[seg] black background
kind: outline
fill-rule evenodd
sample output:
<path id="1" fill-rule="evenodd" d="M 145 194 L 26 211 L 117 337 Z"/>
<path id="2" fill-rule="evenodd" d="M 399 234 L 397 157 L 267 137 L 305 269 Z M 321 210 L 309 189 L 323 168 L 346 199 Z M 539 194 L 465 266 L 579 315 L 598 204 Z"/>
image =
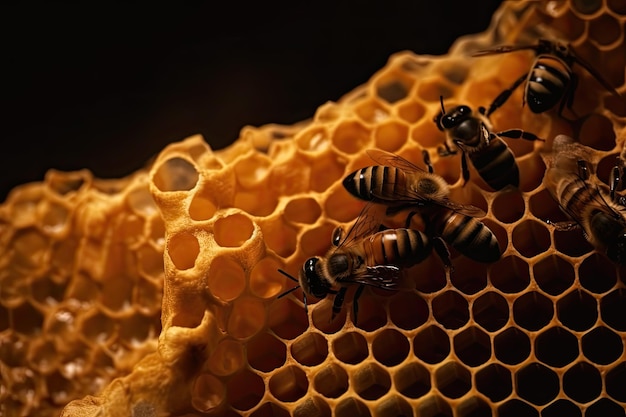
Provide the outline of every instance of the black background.
<path id="1" fill-rule="evenodd" d="M 501 0 L 462 1 L 452 0 L 414 0 L 410 2 L 381 2 L 376 6 L 316 2 L 278 6 L 260 2 L 252 6 L 241 3 L 226 5 L 217 2 L 159 7 L 131 5 L 102 8 L 93 3 L 86 6 L 48 4 L 3 8 L 0 33 L 2 52 L 2 131 L 0 139 L 0 201 L 4 201 L 9 190 L 22 182 L 41 181 L 46 170 L 53 168 L 64 170 L 90 168 L 96 176 L 106 178 L 122 177 L 136 170 L 169 143 L 200 132 L 215 150 L 235 141 L 243 125 L 289 124 L 312 117 L 319 104 L 336 99 L 365 82 L 386 63 L 390 53 L 406 50 L 429 54 L 443 54 L 458 36 L 485 30 Z"/>

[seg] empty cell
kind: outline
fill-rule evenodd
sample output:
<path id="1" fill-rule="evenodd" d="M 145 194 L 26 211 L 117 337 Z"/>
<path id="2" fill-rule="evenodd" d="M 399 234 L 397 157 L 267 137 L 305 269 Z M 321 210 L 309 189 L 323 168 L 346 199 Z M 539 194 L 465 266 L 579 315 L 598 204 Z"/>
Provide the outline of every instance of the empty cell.
<path id="1" fill-rule="evenodd" d="M 235 195 L 232 205 L 253 216 L 266 217 L 275 211 L 278 204 L 278 199 L 272 188 L 264 184 L 255 189 L 251 190 L 241 189 Z M 262 192 L 258 190 L 262 188 Z"/>
<path id="2" fill-rule="evenodd" d="M 260 220 L 259 224 L 265 245 L 279 256 L 285 258 L 290 256 L 297 250 L 297 231 L 294 227 L 283 220 L 271 219 L 267 219 L 266 221 Z"/>
<path id="3" fill-rule="evenodd" d="M 410 349 L 409 342 L 405 335 L 394 329 L 385 329 L 376 335 L 372 344 L 372 353 L 375 359 L 383 365 L 389 367 L 394 366 L 404 361 L 408 355 Z"/>
<path id="4" fill-rule="evenodd" d="M 55 344 L 53 340 L 40 338 L 34 340 L 30 346 L 27 357 L 27 362 L 30 366 L 30 367 L 35 369 L 41 373 L 51 373 L 59 364 L 59 359 Z"/>
<path id="5" fill-rule="evenodd" d="M 352 417 L 356 416 L 371 417 L 371 413 L 368 406 L 364 403 L 353 396 L 345 398 L 338 403 L 335 408 L 335 417 Z"/>
<path id="6" fill-rule="evenodd" d="M 592 15 L 601 9 L 603 5 L 601 0 L 571 0 L 571 6 L 573 10 L 583 15 Z"/>
<path id="7" fill-rule="evenodd" d="M 535 355 L 540 361 L 550 366 L 559 368 L 568 365 L 576 360 L 579 353 L 577 337 L 562 327 L 552 327 L 540 333 L 535 340 Z"/>
<path id="8" fill-rule="evenodd" d="M 189 216 L 194 220 L 201 221 L 211 219 L 217 210 L 216 204 L 209 198 L 203 195 L 199 192 L 194 194 L 194 195 L 189 205 Z"/>
<path id="9" fill-rule="evenodd" d="M 415 273 L 411 275 L 411 279 L 414 279 L 415 284 L 415 288 L 418 292 L 425 293 L 433 293 L 438 291 L 445 287 L 447 283 L 446 273 L 442 266 L 441 261 L 434 256 L 430 256 L 425 260 L 418 264 L 414 269 Z"/>
<path id="10" fill-rule="evenodd" d="M 305 256 L 322 256 L 331 248 L 331 238 L 336 227 L 329 223 L 325 223 L 320 226 L 308 230 L 301 236 L 300 243 L 302 251 Z"/>
<path id="11" fill-rule="evenodd" d="M 44 315 L 36 308 L 32 304 L 25 302 L 12 310 L 9 316 L 11 319 L 11 327 L 15 332 L 20 333 L 26 336 L 35 336 L 41 334 L 44 319 Z M 108 319 L 103 316 L 103 321 L 108 321 Z"/>
<path id="12" fill-rule="evenodd" d="M 527 288 L 530 282 L 530 275 L 528 263 L 517 256 L 507 256 L 492 264 L 489 273 L 489 278 L 492 285 L 501 291 L 507 293 L 517 293 L 522 291 Z"/>
<path id="13" fill-rule="evenodd" d="M 435 372 L 435 381 L 437 389 L 445 396 L 452 399 L 459 398 L 466 394 L 471 388 L 471 374 L 469 370 L 457 363 L 453 362 L 449 362 L 438 368 Z"/>
<path id="14" fill-rule="evenodd" d="M 178 157 L 174 157 L 162 162 L 156 171 L 152 179 L 154 185 L 161 191 L 165 192 L 188 191 L 194 188 L 199 178 L 198 173 L 194 165 L 185 159 Z"/>
<path id="15" fill-rule="evenodd" d="M 271 330 L 279 337 L 283 339 L 294 339 L 302 334 L 309 327 L 308 317 L 305 312 L 303 306 L 287 298 L 283 298 L 276 301 L 271 305 L 268 322 Z"/>
<path id="16" fill-rule="evenodd" d="M 396 107 L 398 116 L 405 121 L 409 123 L 414 124 L 423 117 L 425 113 L 425 109 L 423 105 L 419 102 L 415 101 L 408 101 Z"/>
<path id="17" fill-rule="evenodd" d="M 321 215 L 321 208 L 319 204 L 315 199 L 308 197 L 298 198 L 290 200 L 287 204 L 284 209 L 283 215 L 287 221 L 297 223 L 311 224 L 317 221 Z"/>
<path id="18" fill-rule="evenodd" d="M 345 175 L 345 167 L 346 161 L 344 157 L 332 152 L 327 152 L 321 157 L 316 159 L 311 167 L 310 186 L 310 190 L 315 192 L 324 193 L 333 185 Z"/>
<path id="19" fill-rule="evenodd" d="M 284 343 L 268 333 L 262 333 L 249 341 L 247 347 L 247 359 L 250 366 L 257 370 L 264 372 L 270 372 L 277 368 L 281 367 L 285 363 L 286 357 L 286 347 Z"/>
<path id="20" fill-rule="evenodd" d="M 511 365 L 519 364 L 524 361 L 529 357 L 531 349 L 531 345 L 529 337 L 525 332 L 515 327 L 509 327 L 494 337 L 494 351 L 496 358 L 504 363 Z"/>
<path id="21" fill-rule="evenodd" d="M 530 258 L 546 251 L 547 251 L 551 244 L 550 235 L 547 225 L 535 220 L 524 220 L 514 228 L 512 235 L 512 241 L 513 245 L 522 256 Z"/>
<path id="22" fill-rule="evenodd" d="M 605 381 L 606 385 L 606 390 L 609 395 L 614 399 L 623 403 L 626 402 L 626 362 L 622 362 L 607 372 Z"/>
<path id="23" fill-rule="evenodd" d="M 227 329 L 228 333 L 232 336 L 239 339 L 244 339 L 252 336 L 259 332 L 266 323 L 267 316 L 264 304 L 256 297 L 245 296 L 239 298 L 234 301 L 232 311 L 228 320 Z"/>
<path id="24" fill-rule="evenodd" d="M 472 326 L 454 336 L 453 343 L 456 356 L 465 364 L 471 367 L 475 367 L 487 362 L 491 356 L 491 344 L 489 335 L 477 327 Z"/>
<path id="25" fill-rule="evenodd" d="M 458 417 L 491 417 L 493 413 L 490 404 L 489 404 L 481 398 L 477 396 L 471 396 L 460 403 L 457 407 Z"/>
<path id="26" fill-rule="evenodd" d="M 431 377 L 429 369 L 417 362 L 411 362 L 401 367 L 393 373 L 394 385 L 399 392 L 404 396 L 409 398 L 416 399 L 424 396 L 431 390 Z"/>
<path id="27" fill-rule="evenodd" d="M 293 411 L 293 416 L 296 417 L 331 417 L 331 411 L 329 406 L 327 402 L 323 399 L 317 396 L 313 397 L 308 397 L 296 407 Z"/>
<path id="28" fill-rule="evenodd" d="M 472 302 L 472 312 L 474 320 L 483 328 L 490 332 L 494 332 L 500 329 L 508 322 L 509 314 L 509 305 L 507 301 L 503 296 L 496 292 L 488 291 Z"/>
<path id="29" fill-rule="evenodd" d="M 607 3 L 608 9 L 618 15 L 626 15 L 626 4 L 619 0 L 607 0 Z"/>
<path id="30" fill-rule="evenodd" d="M 232 215 L 221 218 L 216 221 L 214 227 L 214 237 L 217 244 L 223 247 L 240 247 L 249 239 L 250 239 L 254 231 L 254 224 L 250 218 L 242 214 L 237 213 Z"/>
<path id="31" fill-rule="evenodd" d="M 212 260 L 207 277 L 207 286 L 210 292 L 216 297 L 224 301 L 231 301 L 237 298 L 244 291 L 246 284 L 246 275 L 241 265 L 230 257 L 225 255 L 218 255 Z M 276 273 L 277 277 L 280 274 Z"/>
<path id="32" fill-rule="evenodd" d="M 314 126 L 304 130 L 296 136 L 295 141 L 301 150 L 312 152 L 320 152 L 326 150 L 330 144 L 328 132 L 322 127 L 318 126 Z"/>
<path id="33" fill-rule="evenodd" d="M 585 362 L 579 362 L 567 370 L 563 376 L 563 389 L 566 395 L 573 400 L 582 403 L 586 403 L 595 399 L 599 396 L 602 389 L 602 381 L 600 371 L 594 366 Z"/>
<path id="34" fill-rule="evenodd" d="M 540 220 L 545 221 L 549 220 L 552 222 L 556 223 L 569 220 L 567 216 L 560 208 L 556 200 L 552 197 L 547 189 L 543 188 L 542 190 L 530 196 L 529 201 L 529 207 L 530 213 Z"/>
<path id="35" fill-rule="evenodd" d="M 614 330 L 623 332 L 626 331 L 626 290 L 619 288 L 606 295 L 601 299 L 600 306 L 600 310 L 602 319 L 608 326 Z"/>
<path id="36" fill-rule="evenodd" d="M 539 417 L 539 412 L 536 407 L 532 406 L 526 402 L 518 399 L 511 399 L 502 404 L 497 407 L 497 417 Z"/>
<path id="37" fill-rule="evenodd" d="M 346 325 L 347 315 L 349 308 L 344 306 L 338 314 L 333 318 L 332 305 L 333 298 L 331 298 L 315 305 L 311 308 L 312 310 L 311 320 L 314 327 L 324 333 L 329 334 L 333 334 L 338 332 Z"/>
<path id="38" fill-rule="evenodd" d="M 388 307 L 389 313 L 389 317 L 392 323 L 398 327 L 405 330 L 412 330 L 417 328 L 426 322 L 429 317 L 429 307 L 425 300 L 415 292 L 398 292 L 392 299 Z"/>
<path id="39" fill-rule="evenodd" d="M 439 396 L 433 395 L 420 402 L 417 408 L 417 415 L 420 417 L 451 417 L 454 415 L 452 410 L 448 401 Z"/>
<path id="40" fill-rule="evenodd" d="M 431 325 L 420 331 L 415 337 L 413 345 L 414 347 L 414 354 L 420 359 L 427 363 L 434 364 L 442 362 L 450 353 L 450 340 L 448 335 L 444 330 L 437 326 Z"/>
<path id="41" fill-rule="evenodd" d="M 275 403 L 271 402 L 268 402 L 263 404 L 250 414 L 250 417 L 289 417 L 290 414 L 285 408 L 281 407 Z"/>
<path id="42" fill-rule="evenodd" d="M 336 364 L 332 363 L 315 372 L 313 383 L 315 390 L 325 397 L 330 398 L 337 398 L 344 394 L 348 389 L 349 385 L 347 372 L 341 367 Z"/>
<path id="43" fill-rule="evenodd" d="M 205 413 L 213 410 L 219 406 L 224 401 L 226 394 L 224 385 L 220 380 L 209 374 L 205 373 L 195 378 L 191 390 L 191 403 L 195 410 Z"/>
<path id="44" fill-rule="evenodd" d="M 438 102 L 440 97 L 448 98 L 452 96 L 453 92 L 452 88 L 448 85 L 444 79 L 438 76 L 432 77 L 422 79 L 418 86 L 417 91 L 417 96 L 427 102 Z"/>
<path id="45" fill-rule="evenodd" d="M 542 329 L 551 321 L 554 314 L 554 307 L 550 299 L 535 291 L 531 291 L 524 294 L 515 300 L 513 306 L 513 319 L 518 325 L 527 330 L 534 331 Z"/>
<path id="46" fill-rule="evenodd" d="M 306 366 L 313 366 L 318 365 L 325 361 L 328 355 L 328 340 L 322 335 L 315 332 L 307 332 L 293 342 L 290 347 L 293 358 L 299 363 Z"/>
<path id="47" fill-rule="evenodd" d="M 624 342 L 622 337 L 607 327 L 601 326 L 592 329 L 584 334 L 581 341 L 582 350 L 585 357 L 595 364 L 602 365 L 607 365 L 613 362 L 623 355 L 624 347 Z"/>
<path id="48" fill-rule="evenodd" d="M 488 282 L 487 273 L 488 275 L 488 264 L 475 261 L 463 256 L 455 259 L 453 262 L 455 270 L 462 271 L 464 273 L 452 273 L 450 277 L 450 281 L 454 287 L 465 294 L 470 295 L 474 294 L 482 290 L 487 286 Z"/>
<path id="49" fill-rule="evenodd" d="M 556 373 L 544 365 L 537 363 L 530 363 L 521 369 L 515 374 L 517 394 L 522 398 L 536 405 L 543 405 L 548 403 L 554 399 L 558 394 L 560 388 L 559 379 Z"/>
<path id="50" fill-rule="evenodd" d="M 455 291 L 446 291 L 433 299 L 432 304 L 433 315 L 435 319 L 447 329 L 457 329 L 465 325 L 469 319 L 469 306 L 467 301 L 462 295 Z"/>
<path id="51" fill-rule="evenodd" d="M 352 378 L 352 385 L 357 394 L 362 398 L 366 400 L 375 400 L 385 395 L 389 390 L 391 386 L 391 380 L 388 372 L 382 367 L 374 363 L 366 363 L 357 368 L 351 376 Z"/>
<path id="52" fill-rule="evenodd" d="M 350 312 L 353 323 L 359 328 L 368 332 L 372 332 L 386 325 L 387 323 L 387 313 L 385 309 L 385 303 L 376 295 L 366 294 L 366 297 L 361 297 L 358 301 L 358 317 L 354 317 L 354 310 L 350 308 Z M 387 295 L 389 295 L 389 291 L 379 290 Z M 369 289 L 365 289 L 365 293 L 369 292 Z"/>
<path id="53" fill-rule="evenodd" d="M 214 374 L 218 376 L 225 376 L 230 375 L 242 369 L 245 361 L 245 356 L 243 344 L 241 342 L 231 339 L 224 339 L 218 343 L 208 360 L 208 369 Z"/>
<path id="54" fill-rule="evenodd" d="M 492 363 L 477 372 L 475 378 L 476 389 L 481 393 L 487 397 L 493 402 L 498 402 L 503 400 L 512 394 L 512 378 L 510 370 L 500 364 Z"/>
<path id="55" fill-rule="evenodd" d="M 538 188 L 542 183 L 546 167 L 543 160 L 539 154 L 535 153 L 518 161 L 518 163 L 520 174 L 520 184 L 519 189 L 524 192 L 532 192 Z M 528 141 L 516 141 L 510 142 L 511 147 L 517 157 L 533 152 L 534 146 L 532 142 Z"/>
<path id="56" fill-rule="evenodd" d="M 30 282 L 31 294 L 34 300 L 45 308 L 45 306 L 51 306 L 63 301 L 67 284 L 65 282 L 61 283 L 57 283 L 48 277 L 43 277 Z M 0 318 L 0 320 L 0 330 L 2 327 Z"/>
<path id="57" fill-rule="evenodd" d="M 195 263 L 200 251 L 198 240 L 193 234 L 185 232 L 180 232 L 170 237 L 168 243 L 166 251 L 175 267 L 179 270 L 186 270 L 194 267 Z"/>
<path id="58" fill-rule="evenodd" d="M 261 400 L 264 395 L 265 389 L 265 385 L 262 378 L 257 374 L 247 369 L 235 375 L 228 381 L 227 386 L 228 403 L 237 410 L 245 411 L 251 409 Z"/>
<path id="59" fill-rule="evenodd" d="M 241 159 L 234 164 L 234 171 L 238 183 L 245 188 L 251 188 L 258 187 L 262 181 L 266 178 L 273 162 L 266 155 L 259 153 L 254 153 L 243 159 Z"/>
<path id="60" fill-rule="evenodd" d="M 363 362 L 369 353 L 367 342 L 365 338 L 360 333 L 354 332 L 347 332 L 332 341 L 332 351 L 336 358 L 345 363 L 354 365 Z"/>
<path id="61" fill-rule="evenodd" d="M 585 412 L 585 417 L 624 417 L 626 414 L 626 412 L 623 405 L 618 404 L 607 398 L 602 398 L 597 401 L 588 407 Z"/>
<path id="62" fill-rule="evenodd" d="M 493 201 L 491 209 L 495 217 L 500 221 L 504 223 L 513 223 L 518 220 L 521 219 L 525 212 L 525 203 L 521 191 L 516 188 L 510 188 L 510 189 L 499 192 Z"/>
<path id="63" fill-rule="evenodd" d="M 350 154 L 354 154 L 363 150 L 371 146 L 371 131 L 361 123 L 355 120 L 344 120 L 337 126 L 332 134 L 331 141 L 338 150 Z"/>
<path id="64" fill-rule="evenodd" d="M 161 327 L 159 319 L 136 312 L 131 315 L 118 320 L 118 334 L 120 341 L 127 345 L 131 349 L 139 344 L 144 343 L 157 336 Z"/>
<path id="65" fill-rule="evenodd" d="M 569 293 L 558 300 L 556 305 L 557 315 L 561 323 L 568 328 L 575 331 L 584 331 L 593 327 L 597 320 L 598 316 L 598 306 L 595 298 L 584 290 L 576 290 Z"/>
<path id="66" fill-rule="evenodd" d="M 615 265 L 603 254 L 596 252 L 594 252 L 583 260 L 578 272 L 580 282 L 583 287 L 593 293 L 599 294 L 610 290 L 615 284 L 617 280 Z"/>
<path id="67" fill-rule="evenodd" d="M 605 116 L 597 113 L 593 113 L 585 119 L 581 128 L 580 135 L 580 143 L 598 150 L 609 151 L 615 150 L 616 143 L 615 139 L 616 137 L 612 122 Z"/>
<path id="68" fill-rule="evenodd" d="M 591 39 L 600 45 L 611 45 L 623 39 L 623 28 L 619 21 L 615 17 L 605 13 L 590 21 L 588 34 Z"/>
<path id="69" fill-rule="evenodd" d="M 69 172 L 63 172 L 54 170 L 50 170 L 46 174 L 44 179 L 47 189 L 61 196 L 65 196 L 70 193 L 75 192 L 80 192 L 83 185 L 91 185 L 92 181 L 92 177 L 88 170 L 84 170 Z"/>
<path id="70" fill-rule="evenodd" d="M 37 269 L 48 262 L 48 254 L 50 243 L 48 237 L 42 234 L 39 230 L 32 228 L 29 228 L 16 231 L 12 238 L 11 244 L 13 253 L 9 256 L 14 267 L 23 267 L 27 270 Z"/>
<path id="71" fill-rule="evenodd" d="M 257 262 L 250 272 L 249 285 L 251 292 L 255 295 L 261 298 L 273 298 L 281 293 L 285 279 L 283 275 L 277 272 L 280 265 L 276 259 L 268 256 Z"/>
<path id="72" fill-rule="evenodd" d="M 355 106 L 354 110 L 358 117 L 363 121 L 367 123 L 377 123 L 381 122 L 385 120 L 389 117 L 389 111 L 385 105 L 379 100 L 375 98 L 368 98 Z"/>
<path id="73" fill-rule="evenodd" d="M 374 82 L 377 96 L 389 103 L 392 104 L 403 99 L 403 98 L 407 97 L 414 81 L 412 78 L 398 71 L 387 72 Z"/>
<path id="74" fill-rule="evenodd" d="M 569 231 L 564 231 L 554 230 L 553 234 L 554 238 L 554 245 L 556 250 L 562 254 L 574 257 L 581 256 L 588 253 L 594 249 L 584 236 L 580 229 L 576 229 Z"/>
<path id="75" fill-rule="evenodd" d="M 541 413 L 541 417 L 561 417 L 565 416 L 570 417 L 582 417 L 582 412 L 580 407 L 572 402 L 568 400 L 564 399 L 559 399 L 544 408 Z"/>
<path id="76" fill-rule="evenodd" d="M 45 381 L 49 398 L 52 403 L 57 406 L 64 406 L 72 399 L 71 397 L 72 393 L 78 392 L 73 380 L 62 375 L 58 370 L 52 373 L 45 376 Z M 33 386 L 29 393 L 31 399 L 35 390 Z"/>
<path id="77" fill-rule="evenodd" d="M 377 126 L 374 131 L 374 138 L 376 147 L 389 152 L 395 152 L 405 144 L 408 138 L 408 133 L 409 129 L 407 124 L 394 120 L 390 120 L 382 123 Z"/>
<path id="78" fill-rule="evenodd" d="M 555 254 L 551 254 L 537 262 L 533 267 L 534 277 L 537 284 L 545 293 L 552 295 L 557 295 L 561 294 L 571 287 L 575 279 L 575 272 L 572 263 Z"/>
<path id="79" fill-rule="evenodd" d="M 327 197 L 324 206 L 324 210 L 326 217 L 343 223 L 354 221 L 359 215 L 363 208 L 363 202 L 357 199 L 346 191 L 345 187 L 337 187 L 326 193 Z"/>
<path id="80" fill-rule="evenodd" d="M 304 396 L 308 389 L 309 382 L 306 374 L 303 370 L 296 366 L 287 366 L 272 373 L 269 382 L 269 390 L 278 400 L 286 402 L 293 402 L 298 400 Z"/>
<path id="81" fill-rule="evenodd" d="M 374 408 L 375 415 L 378 417 L 395 417 L 400 416 L 407 417 L 411 417 L 414 415 L 413 411 L 408 401 L 400 396 L 395 395 L 391 395 L 386 397 L 377 403 Z"/>

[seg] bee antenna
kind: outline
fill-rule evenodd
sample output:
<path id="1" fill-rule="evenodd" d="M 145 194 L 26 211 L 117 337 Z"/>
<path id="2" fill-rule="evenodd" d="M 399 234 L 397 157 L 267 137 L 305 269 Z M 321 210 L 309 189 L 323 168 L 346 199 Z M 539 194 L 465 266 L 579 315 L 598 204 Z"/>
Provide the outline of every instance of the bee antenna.
<path id="1" fill-rule="evenodd" d="M 299 282 L 298 280 L 291 275 L 285 271 L 281 269 L 278 269 L 278 272 L 282 274 L 291 280 L 295 282 Z"/>
<path id="2" fill-rule="evenodd" d="M 447 113 L 445 111 L 445 110 L 443 97 L 444 96 L 440 95 L 440 101 L 442 113 L 443 114 Z"/>

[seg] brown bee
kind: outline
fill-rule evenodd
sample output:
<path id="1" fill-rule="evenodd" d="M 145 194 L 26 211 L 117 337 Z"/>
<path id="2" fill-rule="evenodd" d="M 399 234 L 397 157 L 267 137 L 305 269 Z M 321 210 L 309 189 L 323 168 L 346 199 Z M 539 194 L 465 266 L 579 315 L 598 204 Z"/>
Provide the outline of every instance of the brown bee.
<path id="1" fill-rule="evenodd" d="M 423 152 L 424 161 L 428 168 L 427 172 L 398 155 L 376 150 L 368 150 L 368 155 L 379 165 L 362 168 L 350 174 L 342 182 L 347 191 L 359 199 L 383 204 L 388 207 L 387 215 L 403 210 L 411 210 L 405 226 L 409 228 L 411 217 L 418 212 L 426 222 L 426 234 L 443 240 L 467 257 L 480 262 L 493 262 L 500 258 L 500 250 L 498 242 L 491 230 L 481 222 L 473 218 L 485 216 L 485 212 L 474 206 L 457 204 L 449 199 L 450 187 L 443 178 L 435 174 L 427 152 Z M 435 246 L 444 263 L 449 266 L 447 254 Z M 433 243 L 437 244 L 436 238 Z"/>
<path id="2" fill-rule="evenodd" d="M 305 311 L 307 311 L 307 295 L 322 299 L 331 294 L 335 295 L 332 310 L 332 319 L 340 312 L 348 286 L 358 284 L 353 303 L 354 322 L 357 323 L 358 299 L 366 285 L 385 290 L 401 290 L 401 268 L 408 268 L 424 260 L 431 253 L 431 243 L 425 234 L 419 231 L 403 228 L 378 231 L 380 224 L 380 215 L 371 215 L 377 210 L 373 205 L 368 204 L 345 236 L 342 228 L 335 229 L 332 238 L 333 248 L 324 256 L 316 256 L 305 261 L 297 279 L 283 270 L 278 271 L 299 284 L 283 293 L 278 298 L 285 296 L 298 288 L 302 288 Z"/>
<path id="3" fill-rule="evenodd" d="M 564 135 L 560 135 L 555 138 L 552 153 L 546 159 L 547 170 L 543 182 L 564 213 L 568 215 L 575 223 L 568 222 L 552 223 L 558 230 L 569 230 L 573 228 L 581 228 L 586 238 L 596 249 L 605 253 L 613 261 L 621 265 L 626 265 L 626 207 L 622 204 L 619 195 L 611 196 L 611 192 L 590 180 L 587 159 L 591 150 L 583 145 L 574 142 L 571 138 Z"/>

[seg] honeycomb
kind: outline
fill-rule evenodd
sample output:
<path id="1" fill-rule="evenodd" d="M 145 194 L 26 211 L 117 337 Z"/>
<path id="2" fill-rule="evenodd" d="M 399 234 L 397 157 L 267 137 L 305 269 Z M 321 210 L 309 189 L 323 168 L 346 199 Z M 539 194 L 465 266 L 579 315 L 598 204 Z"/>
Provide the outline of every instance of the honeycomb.
<path id="1" fill-rule="evenodd" d="M 487 32 L 458 39 L 446 56 L 418 56 L 408 52 L 398 53 L 365 84 L 336 102 L 322 105 L 311 120 L 292 126 L 245 127 L 235 144 L 214 153 L 199 135 L 166 147 L 150 166 L 123 180 L 96 180 L 86 171 L 71 173 L 49 172 L 44 182 L 17 187 L 0 208 L 0 414 L 10 416 L 60 414 L 64 416 L 357 416 L 624 416 L 626 404 L 626 270 L 592 248 L 580 230 L 558 231 L 548 223 L 567 220 L 542 183 L 553 138 L 564 133 L 589 148 L 596 181 L 606 184 L 626 141 L 626 106 L 581 67 L 573 65 L 580 79 L 572 111 L 574 119 L 559 117 L 552 111 L 537 115 L 522 107 L 522 87 L 490 118 L 496 132 L 520 127 L 547 141 L 506 140 L 520 168 L 520 188 L 494 191 L 472 169 L 469 183 L 462 185 L 460 156 L 440 157 L 436 150 L 446 139 L 433 122 L 443 97 L 447 105 L 485 106 L 530 68 L 536 56 L 530 50 L 471 59 L 473 52 L 504 44 L 533 44 L 541 37 L 569 43 L 624 96 L 626 92 L 625 6 L 623 0 L 505 1 Z M 359 301 L 359 321 L 355 326 L 350 307 L 355 288 L 350 288 L 343 311 L 331 321 L 332 299 L 309 299 L 306 314 L 301 290 L 276 298 L 294 285 L 278 269 L 296 276 L 306 258 L 327 253 L 335 227 L 349 227 L 364 206 L 341 186 L 344 176 L 372 163 L 364 150 L 376 147 L 421 165 L 421 150 L 428 150 L 436 172 L 450 184 L 452 200 L 478 207 L 488 213 L 480 220 L 495 233 L 502 251 L 501 259 L 491 264 L 474 262 L 452 250 L 453 270 L 445 269 L 435 254 L 405 272 L 414 287 L 394 292 L 366 289 Z"/>

